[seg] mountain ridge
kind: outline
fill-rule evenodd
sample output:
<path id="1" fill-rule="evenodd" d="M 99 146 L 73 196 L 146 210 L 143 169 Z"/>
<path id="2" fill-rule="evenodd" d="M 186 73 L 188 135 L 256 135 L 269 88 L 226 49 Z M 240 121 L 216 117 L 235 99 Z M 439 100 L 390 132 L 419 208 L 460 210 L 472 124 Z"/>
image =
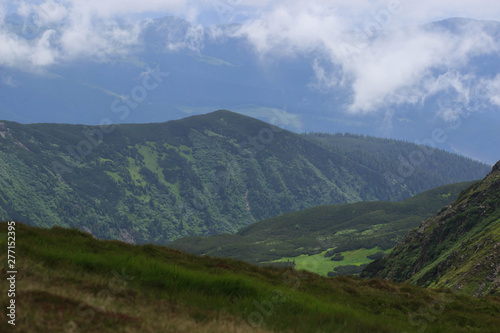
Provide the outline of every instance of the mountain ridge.
<path id="1" fill-rule="evenodd" d="M 500 162 L 498 162 L 487 176 L 480 182 L 463 191 L 454 203 L 444 208 L 434 217 L 424 222 L 416 229 L 407 234 L 390 255 L 385 258 L 377 260 L 368 266 L 362 274 L 367 277 L 377 277 L 408 282 L 427 287 L 448 287 L 477 297 L 500 292 L 500 216 L 499 212 L 500 200 Z"/>
<path id="2" fill-rule="evenodd" d="M 340 151 L 325 148 L 300 135 L 257 120 L 228 111 L 219 112 L 161 123 L 100 126 L 49 124 L 23 124 L 4 122 L 0 142 L 0 160 L 3 170 L 0 180 L 0 218 L 15 219 L 40 226 L 60 225 L 88 229 L 99 238 L 133 239 L 137 242 L 164 242 L 188 235 L 204 235 L 232 232 L 261 219 L 324 204 L 372 200 L 400 200 L 419 192 L 420 188 L 410 184 L 388 182 L 381 169 L 368 168 Z M 426 184 L 427 188 L 455 182 L 481 178 L 487 169 L 483 164 L 447 154 L 438 164 L 443 167 L 430 167 L 443 175 Z M 387 144 L 404 147 L 408 152 L 415 148 L 393 140 Z M 389 157 L 377 160 L 378 165 L 388 164 Z M 448 164 L 455 166 L 454 173 L 444 170 Z M 431 161 L 441 155 L 437 150 Z M 424 170 L 422 182 L 428 172 Z"/>

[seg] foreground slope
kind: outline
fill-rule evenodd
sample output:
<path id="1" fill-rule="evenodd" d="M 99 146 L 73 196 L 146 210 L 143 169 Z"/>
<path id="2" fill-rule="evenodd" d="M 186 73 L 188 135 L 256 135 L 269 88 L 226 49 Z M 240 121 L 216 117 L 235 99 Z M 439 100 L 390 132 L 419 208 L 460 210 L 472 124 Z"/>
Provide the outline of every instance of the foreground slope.
<path id="1" fill-rule="evenodd" d="M 225 234 L 206 237 L 193 236 L 179 239 L 169 244 L 170 247 L 191 253 L 238 259 L 253 263 L 284 262 L 293 261 L 297 268 L 303 268 L 325 276 L 330 272 L 334 272 L 350 267 L 349 274 L 360 272 L 363 265 L 373 261 L 372 256 L 376 254 L 379 256 L 396 245 L 399 240 L 410 230 L 418 226 L 421 221 L 431 217 L 440 209 L 455 200 L 462 190 L 470 186 L 471 182 L 443 186 L 420 194 L 400 202 L 363 202 L 350 204 L 322 206 L 283 215 L 257 222 L 233 234 Z M 343 256 L 346 260 L 331 260 L 336 253 Z M 354 254 L 357 258 L 351 258 Z"/>
<path id="2" fill-rule="evenodd" d="M 0 219 L 13 219 L 39 226 L 68 226 L 86 230 L 98 237 L 118 239 L 139 243 L 148 242 L 163 243 L 185 236 L 230 233 L 259 220 L 320 205 L 372 200 L 399 200 L 415 194 L 420 188 L 404 182 L 393 184 L 378 170 L 352 160 L 344 154 L 325 148 L 302 136 L 254 119 L 227 111 L 219 111 L 210 114 L 157 124 L 141 124 L 94 127 L 90 126 L 55 124 L 37 124 L 25 125 L 9 122 L 0 122 Z M 485 165 L 455 156 L 452 160 L 436 162 L 435 170 L 441 170 L 441 176 L 433 186 L 482 178 L 486 174 Z M 431 159 L 436 159 L 445 153 L 437 151 Z M 447 173 L 452 167 L 460 172 Z"/>
<path id="3" fill-rule="evenodd" d="M 422 223 L 420 227 L 410 232 L 387 257 L 374 262 L 365 269 L 364 276 L 391 279 L 395 281 L 405 281 L 428 287 L 449 287 L 474 296 L 481 296 L 489 294 L 498 294 L 500 290 L 500 161 L 493 168 L 490 174 L 483 180 L 465 190 L 453 204 L 443 209 L 434 217 Z"/>
<path id="4" fill-rule="evenodd" d="M 352 277 L 326 278 L 314 274 L 286 269 L 256 267 L 243 262 L 190 255 L 154 245 L 135 246 L 115 241 L 99 241 L 84 233 L 57 227 L 50 230 L 30 227 L 17 223 L 16 268 L 18 272 L 16 282 L 16 326 L 12 327 L 4 320 L 0 321 L 0 332 L 11 332 L 204 332 L 415 332 L 425 330 L 429 332 L 494 332 L 500 324 L 500 299 L 493 297 L 481 299 L 455 295 L 445 290 L 433 290 L 379 280 L 364 280 Z M 7 248 L 7 224 L 0 222 L 0 247 Z M 7 291 L 6 269 L 2 267 L 1 289 Z M 1 297 L 1 307 L 7 307 L 8 298 Z M 6 262 L 6 250 L 0 254 L 0 261 Z"/>

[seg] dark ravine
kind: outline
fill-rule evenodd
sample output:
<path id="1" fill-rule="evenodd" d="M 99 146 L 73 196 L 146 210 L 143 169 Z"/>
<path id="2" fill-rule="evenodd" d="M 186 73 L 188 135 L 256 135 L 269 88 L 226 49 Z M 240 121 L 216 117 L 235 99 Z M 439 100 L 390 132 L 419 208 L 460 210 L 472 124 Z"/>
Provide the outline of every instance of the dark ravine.
<path id="1" fill-rule="evenodd" d="M 424 222 L 416 229 L 406 235 L 389 256 L 375 261 L 366 268 L 362 275 L 366 277 L 375 277 L 408 282 L 427 287 L 448 287 L 477 297 L 492 294 L 498 295 L 500 291 L 500 162 L 493 167 L 491 172 L 480 182 L 463 191 L 456 201 L 443 209 L 434 217 Z"/>
<path id="2" fill-rule="evenodd" d="M 392 155 L 372 155 L 366 160 L 358 158 L 362 152 L 350 156 L 351 147 L 343 142 L 325 146 L 308 137 L 284 130 L 252 118 L 223 110 L 212 113 L 163 123 L 117 125 L 111 128 L 58 124 L 25 124 L 3 121 L 0 128 L 0 219 L 13 219 L 37 226 L 48 227 L 55 225 L 78 228 L 104 239 L 119 239 L 139 243 L 165 243 L 184 236 L 232 233 L 259 220 L 320 205 L 378 200 L 389 201 L 405 199 L 422 191 L 441 185 L 483 178 L 487 171 L 486 165 L 455 155 L 437 150 L 418 168 L 419 172 L 398 182 L 388 181 L 385 172 L 398 173 L 398 156 L 421 148 L 415 145 L 393 140 L 373 140 L 362 150 L 379 149 L 393 151 Z M 359 136 L 349 140 L 362 146 L 367 139 Z"/>

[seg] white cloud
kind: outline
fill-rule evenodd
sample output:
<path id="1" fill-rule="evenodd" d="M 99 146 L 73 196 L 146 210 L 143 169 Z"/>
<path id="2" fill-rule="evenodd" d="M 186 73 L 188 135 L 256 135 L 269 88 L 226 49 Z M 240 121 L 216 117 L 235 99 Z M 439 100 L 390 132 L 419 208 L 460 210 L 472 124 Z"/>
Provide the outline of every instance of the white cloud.
<path id="1" fill-rule="evenodd" d="M 490 80 L 483 79 L 475 90 L 478 97 L 483 97 L 489 100 L 493 104 L 500 107 L 500 73 L 494 78 Z"/>
<path id="2" fill-rule="evenodd" d="M 177 51 L 183 49 L 188 49 L 199 52 L 203 48 L 204 44 L 205 32 L 204 28 L 200 25 L 191 25 L 187 30 L 184 36 L 179 40 L 167 41 L 167 49 L 171 51 Z"/>
<path id="3" fill-rule="evenodd" d="M 50 24 L 58 23 L 62 20 L 68 15 L 68 11 L 66 7 L 62 4 L 52 0 L 49 0 L 39 4 L 35 4 L 26 2 L 22 2 L 19 6 L 17 12 L 18 14 L 28 20 L 34 20 L 31 23 L 42 26 Z"/>
<path id="4" fill-rule="evenodd" d="M 103 58 L 109 55 L 125 54 L 130 48 L 138 43 L 140 29 L 138 25 L 132 25 L 126 28 L 121 27 L 115 22 L 105 21 L 86 15 L 73 15 L 68 19 L 70 23 L 67 28 L 63 29 L 58 37 L 57 44 L 59 47 L 60 52 L 59 56 L 64 59 L 71 59 L 81 57 L 92 57 Z"/>
<path id="5" fill-rule="evenodd" d="M 0 2 L 0 42 L 2 46 L 0 50 L 0 65 L 37 71 L 40 66 L 48 66 L 61 61 L 70 61 L 77 58 L 85 57 L 100 60 L 110 55 L 116 55 L 125 54 L 140 42 L 138 38 L 141 31 L 140 22 L 132 21 L 130 17 L 139 14 L 154 11 L 162 12 L 166 14 L 197 18 L 197 6 L 191 6 L 193 0 L 144 0 L 140 1 L 124 0 L 46 0 L 44 1 L 25 1 L 21 2 L 13 1 Z M 17 7 L 16 13 L 24 19 L 24 24 L 21 33 L 13 33 L 5 21 L 7 5 Z"/>
<path id="6" fill-rule="evenodd" d="M 50 40 L 54 33 L 54 30 L 47 30 L 36 40 L 26 40 L 5 31 L 0 31 L 0 44 L 4 46 L 0 50 L 0 65 L 12 67 L 20 67 L 28 70 L 33 67 L 49 65 L 53 63 L 57 52 L 50 47 Z"/>
<path id="7" fill-rule="evenodd" d="M 463 67 L 473 56 L 499 52 L 499 41 L 487 34 L 488 24 L 479 22 L 463 27 L 454 33 L 441 30 L 426 30 L 418 27 L 423 23 L 454 16 L 463 16 L 481 19 L 500 19 L 500 2 L 491 0 L 468 1 L 432 0 L 339 0 L 335 1 L 313 0 L 308 1 L 292 0 L 75 0 L 12 1 L 0 2 L 0 65 L 31 69 L 84 57 L 100 60 L 112 55 L 125 54 L 138 45 L 141 27 L 136 19 L 152 13 L 180 16 L 194 23 L 186 34 L 173 41 L 167 39 L 165 47 L 170 50 L 189 49 L 197 51 L 203 48 L 205 30 L 196 21 L 209 11 L 230 23 L 237 18 L 246 17 L 246 21 L 235 35 L 246 37 L 262 58 L 293 57 L 306 54 L 311 57 L 311 66 L 317 78 L 310 85 L 329 92 L 339 88 L 351 92 L 351 99 L 346 108 L 353 113 L 368 113 L 404 104 L 418 104 L 444 91 L 453 91 L 456 95 L 456 103 L 475 109 L 477 105 L 471 106 L 470 81 L 475 80 L 498 92 L 499 78 L 478 78 L 472 70 Z M 17 6 L 17 12 L 26 19 L 27 25 L 23 37 L 9 32 L 5 25 L 6 3 Z M 441 116 L 452 117 L 451 110 L 457 110 L 453 105 L 442 105 Z M 500 106 L 499 94 L 480 99 Z M 222 30 L 212 29 L 213 38 L 220 36 Z"/>
<path id="8" fill-rule="evenodd" d="M 416 103 L 435 93 L 451 88 L 463 97 L 464 92 L 456 77 L 454 82 L 444 80 L 436 71 L 440 72 L 459 71 L 474 56 L 482 54 L 491 54 L 499 51 L 500 45 L 490 36 L 476 26 L 472 27 L 467 26 L 457 35 L 446 32 L 431 32 L 420 29 L 410 29 L 391 32 L 387 38 L 383 37 L 377 39 L 358 55 L 354 55 L 352 61 L 344 62 L 344 68 L 354 76 L 352 87 L 355 96 L 349 110 L 356 112 L 367 112 L 375 110 L 386 104 Z M 439 85 L 429 84 L 440 79 Z M 466 74 L 465 80 L 470 80 Z"/>
<path id="9" fill-rule="evenodd" d="M 276 8 L 272 11 L 263 15 L 257 19 L 249 22 L 242 26 L 239 33 L 247 37 L 255 46 L 258 52 L 271 52 L 289 55 L 299 52 L 305 53 L 315 51 L 319 48 L 326 48 L 329 52 L 334 50 L 333 44 L 339 41 L 341 35 L 345 28 L 345 24 L 338 14 L 335 8 L 322 6 L 315 2 L 309 2 L 307 7 L 298 2 L 292 2 L 285 6 Z"/>
<path id="10" fill-rule="evenodd" d="M 316 74 L 316 84 L 333 90 L 344 86 L 352 91 L 352 99 L 347 108 L 352 113 L 367 113 L 403 104 L 416 104 L 444 90 L 452 90 L 464 103 L 469 101 L 462 82 L 445 81 L 442 76 L 439 85 L 435 83 L 443 73 L 467 71 L 464 67 L 472 57 L 499 52 L 500 42 L 488 33 L 489 23 L 473 22 L 465 26 L 457 25 L 458 32 L 436 28 L 431 30 L 407 25 L 419 20 L 426 21 L 422 11 L 414 12 L 415 2 L 397 1 L 393 2 L 375 2 L 357 1 L 347 4 L 328 6 L 322 1 L 303 2 L 299 1 L 280 2 L 267 12 L 248 22 L 240 29 L 239 35 L 247 37 L 261 57 L 292 56 L 298 54 L 315 54 L 322 59 L 310 63 Z M 452 13 L 460 14 L 469 9 L 478 14 L 491 16 L 493 12 L 500 14 L 500 5 L 495 4 L 487 10 L 478 10 L 480 3 L 459 2 Z M 427 18 L 447 17 L 447 7 L 430 1 L 424 1 L 420 4 L 427 9 Z M 397 21 L 403 19 L 406 26 L 397 26 Z M 469 80 L 472 73 L 465 73 L 463 77 Z"/>
<path id="11" fill-rule="evenodd" d="M 169 12 L 174 15 L 183 15 L 188 11 L 188 7 L 194 2 L 187 0 L 144 0 L 140 1 L 132 0 L 68 0 L 71 4 L 72 12 L 77 12 L 81 13 L 85 12 L 89 13 L 93 13 L 103 18 L 108 17 L 115 17 L 120 15 L 135 14 L 154 11 L 161 12 Z"/>

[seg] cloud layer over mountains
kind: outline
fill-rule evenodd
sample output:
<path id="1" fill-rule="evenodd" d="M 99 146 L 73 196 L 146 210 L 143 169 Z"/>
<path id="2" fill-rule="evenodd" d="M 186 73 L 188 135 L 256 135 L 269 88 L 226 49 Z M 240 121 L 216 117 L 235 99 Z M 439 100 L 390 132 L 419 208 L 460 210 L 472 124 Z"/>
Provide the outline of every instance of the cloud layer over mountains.
<path id="1" fill-rule="evenodd" d="M 80 58 L 102 61 L 109 57 L 124 56 L 142 47 L 141 33 L 149 24 L 145 18 L 166 15 L 180 16 L 191 22 L 192 26 L 181 40 L 164 42 L 170 51 L 177 51 L 187 48 L 199 51 L 203 49 L 203 38 L 207 38 L 206 30 L 199 22 L 242 23 L 234 29 L 210 29 L 212 38 L 229 35 L 246 39 L 253 47 L 257 56 L 275 61 L 285 58 L 307 57 L 315 73 L 315 81 L 309 84 L 326 91 L 345 89 L 351 96 L 344 108 L 352 113 L 391 112 L 391 108 L 406 105 L 417 105 L 444 92 L 454 94 L 455 98 L 440 105 L 439 115 L 445 119 L 453 119 L 464 113 L 475 111 L 483 105 L 500 105 L 499 95 L 500 77 L 496 72 L 478 73 L 468 65 L 473 58 L 494 56 L 500 49 L 498 25 L 494 22 L 480 21 L 448 27 L 440 25 L 422 25 L 431 21 L 456 16 L 465 16 L 480 19 L 500 19 L 500 4 L 496 1 L 411 1 L 407 0 L 377 1 L 360 0 L 354 1 L 290 1 L 205 0 L 201 1 L 179 0 L 144 0 L 139 2 L 130 0 L 48 0 L 44 1 L 3 1 L 0 10 L 0 66 L 13 67 L 28 71 L 39 71 L 54 64 L 67 63 Z M 21 31 L 14 31 L 8 17 L 17 17 Z"/>

